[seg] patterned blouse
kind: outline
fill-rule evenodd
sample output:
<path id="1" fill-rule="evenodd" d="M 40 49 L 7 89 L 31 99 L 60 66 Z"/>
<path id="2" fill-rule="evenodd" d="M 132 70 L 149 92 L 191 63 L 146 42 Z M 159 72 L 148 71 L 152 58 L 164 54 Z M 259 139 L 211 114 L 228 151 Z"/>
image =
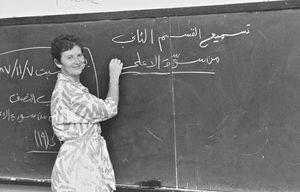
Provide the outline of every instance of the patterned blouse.
<path id="1" fill-rule="evenodd" d="M 53 169 L 51 179 L 51 188 L 53 192 L 109 192 L 116 189 L 115 184 L 115 178 L 113 169 L 107 149 L 106 142 L 101 135 L 101 128 L 99 122 L 109 119 L 117 114 L 117 106 L 113 99 L 109 97 L 104 100 L 100 99 L 89 93 L 88 89 L 81 84 L 73 81 L 66 75 L 59 73 L 57 81 L 51 99 L 51 110 L 52 124 L 54 132 L 60 141 L 64 141 L 57 156 Z"/>

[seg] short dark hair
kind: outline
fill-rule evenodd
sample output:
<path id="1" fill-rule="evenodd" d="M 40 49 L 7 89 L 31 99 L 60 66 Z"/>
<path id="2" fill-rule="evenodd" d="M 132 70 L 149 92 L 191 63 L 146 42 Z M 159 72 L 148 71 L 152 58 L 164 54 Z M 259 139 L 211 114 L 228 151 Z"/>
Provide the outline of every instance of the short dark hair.
<path id="1" fill-rule="evenodd" d="M 78 46 L 82 49 L 83 49 L 83 46 L 79 38 L 74 35 L 70 34 L 64 34 L 55 38 L 51 43 L 51 54 L 53 58 L 58 60 L 59 62 L 61 59 L 61 54 L 65 51 L 72 49 L 73 47 L 77 45 Z"/>

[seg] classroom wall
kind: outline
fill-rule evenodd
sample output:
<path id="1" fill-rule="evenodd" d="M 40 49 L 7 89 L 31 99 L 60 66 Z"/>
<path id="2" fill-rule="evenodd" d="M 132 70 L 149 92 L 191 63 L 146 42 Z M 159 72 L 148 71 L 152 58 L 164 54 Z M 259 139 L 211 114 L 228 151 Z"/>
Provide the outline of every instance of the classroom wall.
<path id="1" fill-rule="evenodd" d="M 260 2 L 264 2 L 279 1 L 277 0 L 183 0 L 153 0 L 149 1 L 133 0 L 128 0 L 124 1 L 118 0 L 25 0 L 27 1 L 13 0 L 6 1 L 4 0 L 0 0 L 1 5 L 0 8 L 0 18 L 22 17 L 33 16 L 55 15 L 66 14 L 86 13 L 99 12 L 110 12 L 130 10 L 140 10 L 149 9 L 170 8 L 183 7 L 206 6 L 215 5 Z"/>

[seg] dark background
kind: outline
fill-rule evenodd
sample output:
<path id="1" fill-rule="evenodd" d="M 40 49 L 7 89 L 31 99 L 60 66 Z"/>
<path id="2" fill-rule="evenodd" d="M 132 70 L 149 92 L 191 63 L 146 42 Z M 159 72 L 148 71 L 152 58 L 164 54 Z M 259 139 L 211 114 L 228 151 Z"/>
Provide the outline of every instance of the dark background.
<path id="1" fill-rule="evenodd" d="M 49 118 L 49 102 L 51 94 L 56 78 L 56 69 L 51 60 L 48 48 L 52 39 L 62 33 L 70 33 L 80 36 L 86 47 L 84 52 L 89 64 L 82 77 L 82 81 L 93 94 L 105 98 L 107 90 L 109 60 L 114 57 L 121 58 L 125 65 L 120 81 L 120 98 L 119 113 L 117 117 L 102 123 L 103 131 L 114 167 L 118 184 L 136 184 L 141 181 L 153 179 L 160 180 L 163 186 L 194 189 L 269 191 L 296 191 L 300 189 L 299 123 L 300 109 L 300 69 L 299 62 L 300 40 L 300 13 L 297 9 L 253 11 L 238 11 L 230 13 L 196 14 L 194 9 L 184 15 L 175 15 L 121 19 L 96 19 L 89 15 L 91 21 L 53 22 L 47 18 L 41 21 L 21 25 L 16 19 L 14 25 L 5 23 L 0 28 L 0 80 L 1 86 L 0 107 L 0 173 L 1 177 L 29 178 L 35 180 L 48 180 L 60 144 L 53 135 L 49 119 L 39 119 L 40 115 Z M 26 94 L 36 98 L 44 96 L 37 101 L 25 98 Z M 207 45 L 204 49 L 199 46 L 204 39 Z M 218 61 L 208 62 L 206 58 L 218 58 Z M 111 41 L 118 36 L 119 43 Z M 257 8 L 266 4 L 256 4 Z M 184 9 L 180 9 L 177 13 L 182 13 Z"/>

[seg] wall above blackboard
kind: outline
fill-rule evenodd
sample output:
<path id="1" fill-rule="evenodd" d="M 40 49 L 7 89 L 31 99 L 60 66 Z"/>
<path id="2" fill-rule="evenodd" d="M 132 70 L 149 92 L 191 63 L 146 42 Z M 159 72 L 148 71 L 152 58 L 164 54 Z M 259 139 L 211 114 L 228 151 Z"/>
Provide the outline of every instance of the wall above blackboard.
<path id="1" fill-rule="evenodd" d="M 45 0 L 41 2 L 33 0 L 28 0 L 25 2 L 20 1 L 16 2 L 11 0 L 3 3 L 1 7 L 0 18 L 22 17 L 35 16 L 56 15 L 60 15 L 88 13 L 111 12 L 117 12 L 127 10 L 143 10 L 164 9 L 168 9 L 178 7 L 193 7 L 218 5 L 229 4 L 241 4 L 257 2 L 265 2 L 278 1 L 276 0 L 226 0 L 226 2 L 221 0 L 205 1 L 201 1 L 187 0 L 183 2 L 178 0 L 170 1 L 166 1 L 154 0 L 145 2 L 133 0 L 127 0 L 125 4 L 120 3 L 116 0 Z M 26 6 L 29 4 L 34 6 Z"/>
<path id="2" fill-rule="evenodd" d="M 248 11 L 242 4 L 238 11 L 219 11 L 213 6 L 210 14 L 194 9 L 176 9 L 178 14 L 171 10 L 165 15 L 139 16 L 134 19 L 130 13 L 126 19 L 116 18 L 116 12 L 110 18 L 100 19 L 98 14 L 82 16 L 87 20 L 75 20 L 80 16 L 66 16 L 38 18 L 24 18 L 25 25 L 18 20 L 3 20 L 4 24 L 0 27 L 0 81 L 1 85 L 0 106 L 0 167 L 0 178 L 28 178 L 36 181 L 49 179 L 51 171 L 60 143 L 52 133 L 49 111 L 50 96 L 56 79 L 57 70 L 51 60 L 49 52 L 49 44 L 54 37 L 62 33 L 72 33 L 80 36 L 85 45 L 84 53 L 89 65 L 83 73 L 82 83 L 89 87 L 92 93 L 102 98 L 106 95 L 108 80 L 108 63 L 111 58 L 118 57 L 124 61 L 124 68 L 121 76 L 119 115 L 113 119 L 102 123 L 103 131 L 115 170 L 118 184 L 135 184 L 148 180 L 160 180 L 162 186 L 177 188 L 246 191 L 295 191 L 300 190 L 299 122 L 300 108 L 300 67 L 298 63 L 300 47 L 300 10 L 296 9 L 295 2 L 291 1 L 292 9 L 285 9 L 288 3 L 279 2 L 255 4 L 256 10 L 252 7 Z M 263 5 L 268 5 L 268 9 L 262 10 Z"/>

